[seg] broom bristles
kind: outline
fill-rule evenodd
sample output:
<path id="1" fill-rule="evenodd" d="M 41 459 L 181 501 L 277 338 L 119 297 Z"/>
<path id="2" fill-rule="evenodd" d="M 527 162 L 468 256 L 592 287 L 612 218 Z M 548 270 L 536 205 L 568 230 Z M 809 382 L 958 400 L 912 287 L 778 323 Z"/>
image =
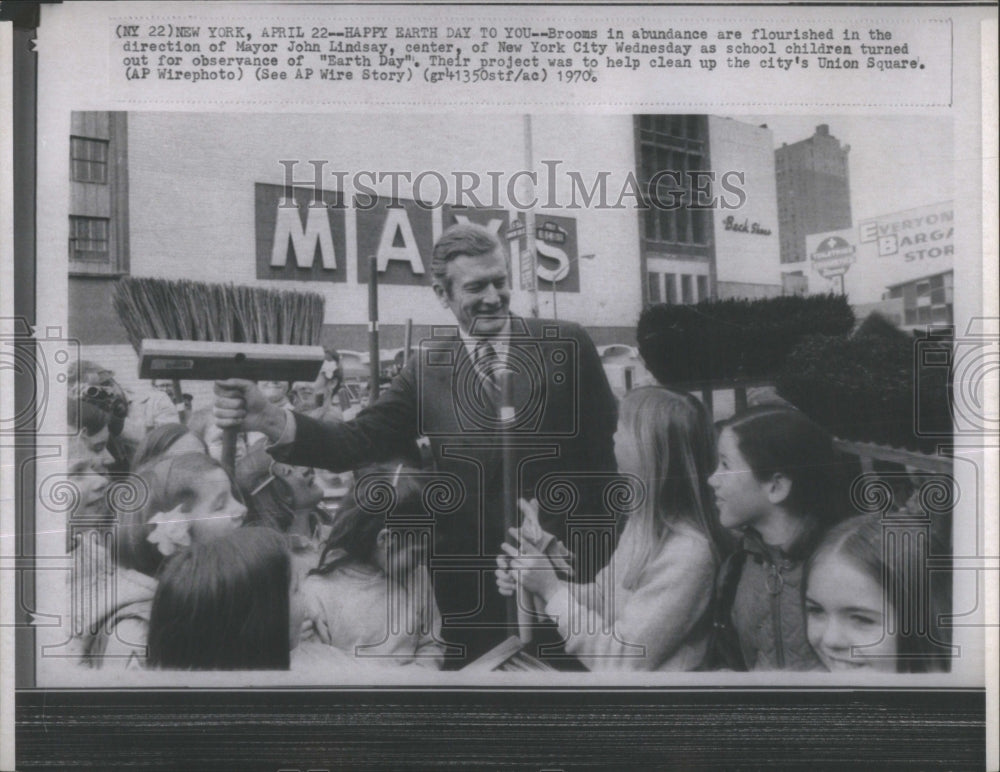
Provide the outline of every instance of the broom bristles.
<path id="1" fill-rule="evenodd" d="M 325 299 L 318 293 L 268 289 L 230 284 L 201 283 L 190 280 L 169 280 L 145 277 L 122 277 L 116 284 L 113 296 L 113 305 L 132 346 L 138 354 L 143 338 L 221 342 L 269 343 L 291 345 L 319 345 L 324 315 Z"/>

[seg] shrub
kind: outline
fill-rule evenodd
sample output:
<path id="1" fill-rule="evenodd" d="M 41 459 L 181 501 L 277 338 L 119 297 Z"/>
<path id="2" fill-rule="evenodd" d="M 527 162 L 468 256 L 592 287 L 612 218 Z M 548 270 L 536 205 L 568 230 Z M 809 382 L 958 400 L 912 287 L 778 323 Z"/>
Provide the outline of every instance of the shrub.
<path id="1" fill-rule="evenodd" d="M 780 369 L 790 351 L 808 335 L 848 335 L 854 326 L 854 314 L 843 295 L 806 296 L 787 296 L 758 300 L 705 301 L 693 306 L 660 304 L 647 307 L 640 316 L 637 332 L 639 350 L 649 371 L 664 385 L 683 382 L 758 377 L 773 377 Z"/>
<path id="2" fill-rule="evenodd" d="M 878 332 L 860 333 L 852 337 L 813 336 L 799 344 L 788 356 L 776 382 L 779 394 L 840 438 L 932 452 L 943 438 L 916 436 L 915 418 L 919 412 L 922 429 L 942 433 L 951 432 L 951 412 L 949 372 L 946 367 L 924 367 L 918 354 L 917 340 L 904 334 Z M 949 346 L 936 338 L 934 343 L 922 342 L 921 346 Z"/>

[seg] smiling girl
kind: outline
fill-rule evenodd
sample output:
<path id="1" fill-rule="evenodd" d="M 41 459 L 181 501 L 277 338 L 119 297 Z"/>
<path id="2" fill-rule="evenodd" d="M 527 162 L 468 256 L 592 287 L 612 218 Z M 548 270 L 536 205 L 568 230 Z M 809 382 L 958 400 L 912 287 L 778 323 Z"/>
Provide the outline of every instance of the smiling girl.
<path id="1" fill-rule="evenodd" d="M 940 575 L 923 575 L 929 546 L 918 538 L 886 539 L 886 532 L 892 530 L 892 522 L 877 514 L 853 517 L 831 529 L 811 557 L 805 569 L 805 608 L 809 642 L 827 670 L 838 672 L 868 669 L 883 672 L 943 672 L 948 670 L 948 645 L 938 620 L 947 603 L 947 586 Z"/>
<path id="2" fill-rule="evenodd" d="M 149 576 L 155 576 L 164 558 L 195 541 L 205 541 L 229 533 L 243 523 L 247 511 L 228 474 L 219 462 L 202 453 L 190 453 L 161 459 L 136 471 L 146 487 L 146 503 L 141 508 L 121 513 L 117 533 L 118 562 L 121 566 L 139 571 Z"/>

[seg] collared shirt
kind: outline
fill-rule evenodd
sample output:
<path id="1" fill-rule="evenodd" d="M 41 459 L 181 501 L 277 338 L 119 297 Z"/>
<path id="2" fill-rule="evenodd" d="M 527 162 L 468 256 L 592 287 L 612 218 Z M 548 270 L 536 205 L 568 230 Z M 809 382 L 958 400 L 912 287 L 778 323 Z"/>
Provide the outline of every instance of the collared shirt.
<path id="1" fill-rule="evenodd" d="M 276 441 L 266 446 L 265 449 L 269 451 L 272 449 L 285 447 L 294 443 L 296 434 L 296 424 L 291 411 L 285 411 L 285 423 L 281 434 Z"/>
<path id="2" fill-rule="evenodd" d="M 510 346 L 511 328 L 510 316 L 508 316 L 503 327 L 496 335 L 487 337 L 472 337 L 459 327 L 459 333 L 466 350 L 474 363 L 477 357 L 477 345 L 482 342 L 488 342 L 493 348 L 497 355 L 499 366 L 506 365 L 507 357 Z"/>

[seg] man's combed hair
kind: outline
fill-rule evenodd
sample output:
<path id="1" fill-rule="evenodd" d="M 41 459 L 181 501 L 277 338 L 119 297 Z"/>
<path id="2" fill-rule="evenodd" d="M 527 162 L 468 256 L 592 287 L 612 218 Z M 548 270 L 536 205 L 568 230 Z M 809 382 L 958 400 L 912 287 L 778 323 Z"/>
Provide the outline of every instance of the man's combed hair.
<path id="1" fill-rule="evenodd" d="M 450 283 L 447 278 L 447 264 L 461 256 L 475 257 L 489 254 L 502 249 L 501 243 L 495 235 L 483 226 L 471 223 L 459 223 L 447 229 L 435 244 L 432 255 L 431 269 L 434 283 L 439 284 L 450 294 L 451 290 Z"/>

